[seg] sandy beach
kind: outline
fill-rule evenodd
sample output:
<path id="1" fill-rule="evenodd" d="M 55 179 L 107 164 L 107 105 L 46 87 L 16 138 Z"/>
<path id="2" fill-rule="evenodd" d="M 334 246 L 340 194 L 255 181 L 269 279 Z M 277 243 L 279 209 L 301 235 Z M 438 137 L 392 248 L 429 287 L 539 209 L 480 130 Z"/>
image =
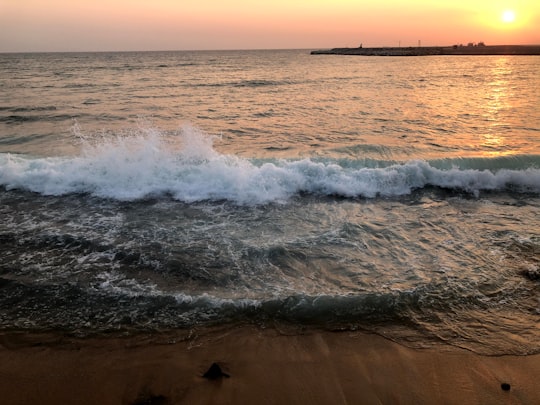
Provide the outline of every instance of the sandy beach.
<path id="1" fill-rule="evenodd" d="M 358 332 L 307 331 L 300 334 L 288 334 L 274 330 L 245 326 L 201 332 L 195 331 L 147 336 L 76 339 L 58 335 L 3 333 L 0 339 L 0 395 L 4 404 L 283 404 L 525 404 L 540 403 L 540 393 L 537 380 L 540 373 L 540 355 L 485 357 L 462 349 L 446 346 L 427 349 L 408 348 L 377 335 Z M 224 376 L 211 379 L 203 377 L 213 363 L 218 365 Z"/>

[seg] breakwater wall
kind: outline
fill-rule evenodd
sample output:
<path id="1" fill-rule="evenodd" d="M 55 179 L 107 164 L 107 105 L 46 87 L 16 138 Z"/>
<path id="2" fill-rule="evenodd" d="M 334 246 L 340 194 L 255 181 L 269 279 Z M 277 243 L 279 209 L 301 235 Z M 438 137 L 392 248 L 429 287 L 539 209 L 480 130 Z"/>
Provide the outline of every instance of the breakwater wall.
<path id="1" fill-rule="evenodd" d="M 310 53 L 314 55 L 350 55 L 373 56 L 418 56 L 441 55 L 540 55 L 540 45 L 507 45 L 481 46 L 478 45 L 474 46 L 457 46 L 435 47 L 390 47 L 368 48 L 358 47 L 360 48 L 335 48 L 327 50 L 315 50 Z"/>

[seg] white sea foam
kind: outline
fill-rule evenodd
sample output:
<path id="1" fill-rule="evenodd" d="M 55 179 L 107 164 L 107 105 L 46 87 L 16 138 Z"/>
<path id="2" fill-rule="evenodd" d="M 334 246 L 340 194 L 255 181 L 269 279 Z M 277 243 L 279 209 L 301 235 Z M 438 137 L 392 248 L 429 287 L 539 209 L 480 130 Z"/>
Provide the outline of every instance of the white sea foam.
<path id="1" fill-rule="evenodd" d="M 143 283 L 132 278 L 128 278 L 116 270 L 109 270 L 101 273 L 97 275 L 98 282 L 95 287 L 98 290 L 107 292 L 114 295 L 120 295 L 132 297 L 147 296 L 156 296 L 163 295 L 161 291 L 159 291 L 155 284 L 149 282 Z"/>
<path id="2" fill-rule="evenodd" d="M 517 192 L 540 192 L 540 168 L 483 170 L 461 169 L 456 167 L 449 169 L 439 169 L 421 160 L 381 168 L 349 166 L 345 167 L 333 162 L 319 162 L 309 159 L 260 163 L 235 156 L 218 153 L 212 146 L 213 138 L 192 127 L 184 127 L 173 140 L 167 139 L 157 130 L 151 128 L 141 130 L 134 134 L 101 139 L 97 142 L 84 139 L 81 155 L 74 157 L 35 158 L 23 155 L 0 154 L 0 184 L 8 189 L 23 189 L 47 195 L 62 195 L 72 193 L 86 193 L 100 197 L 129 201 L 153 196 L 168 195 L 185 202 L 208 200 L 228 200 L 241 204 L 260 204 L 285 200 L 300 192 L 351 197 L 399 196 L 407 194 L 416 189 L 431 186 L 462 190 L 476 194 L 485 190 L 509 190 Z"/>
<path id="3" fill-rule="evenodd" d="M 234 298 L 225 298 L 205 293 L 198 295 L 192 295 L 181 292 L 177 292 L 171 294 L 161 290 L 153 283 L 148 281 L 143 282 L 130 278 L 115 270 L 100 272 L 96 277 L 98 282 L 95 286 L 96 289 L 117 296 L 140 297 L 172 297 L 180 305 L 197 306 L 217 309 L 228 308 L 247 309 L 260 307 L 262 303 L 261 300 L 246 298 L 232 299 Z"/>

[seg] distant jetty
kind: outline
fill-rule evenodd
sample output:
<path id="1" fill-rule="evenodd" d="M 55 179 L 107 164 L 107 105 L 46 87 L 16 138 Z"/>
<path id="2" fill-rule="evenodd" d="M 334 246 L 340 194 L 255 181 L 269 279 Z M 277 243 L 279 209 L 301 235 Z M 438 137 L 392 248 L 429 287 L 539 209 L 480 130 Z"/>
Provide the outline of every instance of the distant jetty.
<path id="1" fill-rule="evenodd" d="M 354 48 L 335 48 L 327 50 L 316 50 L 311 52 L 312 55 L 351 55 L 374 56 L 418 56 L 441 55 L 540 55 L 540 45 L 496 45 L 488 46 L 481 44 L 475 45 L 471 44 L 467 45 L 441 46 L 397 47 L 389 47 L 367 48 L 362 47 Z"/>

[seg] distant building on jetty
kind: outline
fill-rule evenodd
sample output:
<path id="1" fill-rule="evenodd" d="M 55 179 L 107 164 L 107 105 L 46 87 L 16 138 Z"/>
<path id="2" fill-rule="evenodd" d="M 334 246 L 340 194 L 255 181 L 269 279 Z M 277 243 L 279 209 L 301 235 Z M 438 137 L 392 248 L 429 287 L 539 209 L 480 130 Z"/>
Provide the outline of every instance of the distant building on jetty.
<path id="1" fill-rule="evenodd" d="M 467 46 L 459 45 L 440 47 L 439 46 L 431 47 L 420 46 L 416 47 L 390 47 L 366 48 L 361 45 L 357 48 L 335 48 L 328 50 L 316 50 L 311 52 L 312 55 L 352 55 L 375 56 L 417 56 L 440 55 L 540 55 L 540 45 L 501 45 L 487 46 L 483 41 L 476 44 L 470 42 Z"/>

